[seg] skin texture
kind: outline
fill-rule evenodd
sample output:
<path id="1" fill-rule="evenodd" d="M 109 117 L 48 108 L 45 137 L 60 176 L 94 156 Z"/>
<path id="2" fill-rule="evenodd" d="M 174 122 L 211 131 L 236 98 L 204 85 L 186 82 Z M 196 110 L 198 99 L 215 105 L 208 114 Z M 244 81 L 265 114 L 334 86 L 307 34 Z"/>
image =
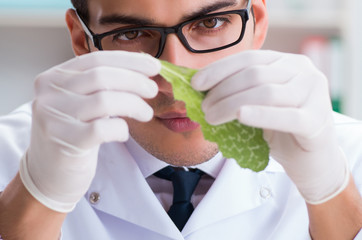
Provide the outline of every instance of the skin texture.
<path id="1" fill-rule="evenodd" d="M 165 80 L 158 76 L 154 78 L 159 88 L 159 94 L 153 99 L 147 100 L 154 110 L 154 118 L 149 122 L 145 124 L 134 121 L 128 120 L 130 131 L 133 137 L 148 151 L 164 161 L 177 165 L 192 165 L 206 161 L 216 153 L 217 149 L 215 145 L 204 140 L 199 129 L 187 132 L 179 133 L 172 132 L 158 122 L 157 117 L 163 114 L 172 112 L 185 113 L 185 108 L 182 102 L 174 102 L 171 87 Z M 18 174 L 0 195 L 0 233 L 5 240 L 26 239 L 50 240 L 59 238 L 61 226 L 65 218 L 66 214 L 53 211 L 40 204 L 25 189 Z M 157 4 L 152 0 L 89 0 L 90 16 L 89 27 L 96 33 L 102 33 L 120 27 L 116 25 L 99 25 L 99 19 L 103 16 L 116 13 L 126 14 L 154 20 L 157 25 L 171 26 L 180 22 L 183 15 L 192 12 L 206 4 L 214 3 L 214 0 L 185 0 L 181 1 L 157 0 Z M 362 225 L 362 204 L 360 195 L 352 179 L 347 188 L 339 195 L 326 203 L 318 205 L 307 204 L 310 221 L 310 231 L 313 239 L 352 239 L 356 234 Z M 256 22 L 254 27 L 253 22 L 249 20 L 244 40 L 238 45 L 222 51 L 205 54 L 193 54 L 186 50 L 174 34 L 169 35 L 163 54 L 160 58 L 178 65 L 195 68 L 200 68 L 219 59 L 234 53 L 248 49 L 259 49 L 263 44 L 267 31 L 267 14 L 264 0 L 253 0 L 253 6 Z M 91 43 L 89 49 L 84 32 L 73 10 L 69 10 L 66 15 L 66 20 L 70 34 L 75 55 L 82 55 L 96 50 Z"/>

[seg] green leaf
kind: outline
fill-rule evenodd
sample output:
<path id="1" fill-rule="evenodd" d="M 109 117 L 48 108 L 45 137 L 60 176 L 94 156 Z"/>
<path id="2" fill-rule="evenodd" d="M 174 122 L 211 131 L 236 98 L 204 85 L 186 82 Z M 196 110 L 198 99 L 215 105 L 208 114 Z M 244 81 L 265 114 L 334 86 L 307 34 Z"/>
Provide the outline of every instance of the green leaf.
<path id="1" fill-rule="evenodd" d="M 218 146 L 224 157 L 229 158 L 234 158 L 241 167 L 250 169 L 257 172 L 265 169 L 268 164 L 269 158 L 269 148 L 262 135 L 262 130 L 260 129 L 249 127 L 241 124 L 236 120 L 215 126 L 208 124 L 205 119 L 201 106 L 203 100 L 206 94 L 193 89 L 190 84 L 192 76 L 197 72 L 197 70 L 174 65 L 168 62 L 161 60 L 162 68 L 160 74 L 162 77 L 172 84 L 173 92 L 176 100 L 179 100 L 185 102 L 188 117 L 192 120 L 199 123 L 205 139 L 209 141 L 217 143 Z"/>

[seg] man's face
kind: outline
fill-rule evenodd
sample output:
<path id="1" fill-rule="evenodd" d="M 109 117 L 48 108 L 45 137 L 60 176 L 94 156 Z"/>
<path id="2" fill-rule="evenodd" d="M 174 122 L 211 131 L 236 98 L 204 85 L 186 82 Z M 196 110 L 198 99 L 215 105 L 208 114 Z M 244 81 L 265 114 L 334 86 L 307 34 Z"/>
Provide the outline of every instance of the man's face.
<path id="1" fill-rule="evenodd" d="M 152 79 L 158 84 L 159 92 L 157 96 L 153 99 L 146 100 L 154 110 L 154 117 L 150 122 L 142 123 L 132 119 L 127 119 L 131 135 L 143 148 L 156 157 L 171 164 L 184 166 L 193 165 L 206 161 L 215 155 L 218 151 L 216 144 L 204 140 L 200 127 L 195 123 L 191 122 L 186 116 L 185 104 L 179 101 L 175 101 L 173 95 L 171 85 L 160 76 L 157 76 Z M 221 8 L 208 13 L 240 9 L 245 8 L 246 4 L 244 0 L 156 0 L 88 0 L 89 4 L 90 21 L 89 25 L 92 30 L 97 33 L 103 33 L 121 27 L 128 26 L 123 24 L 114 24 L 102 25 L 99 20 L 105 16 L 118 15 L 134 17 L 138 19 L 151 20 L 158 26 L 173 26 L 181 22 L 185 17 L 200 11 L 206 7 L 214 6 L 221 2 L 231 2 L 230 6 Z M 174 64 L 198 69 L 226 56 L 245 50 L 254 48 L 254 28 L 252 19 L 248 21 L 244 37 L 241 43 L 232 47 L 219 51 L 208 53 L 192 53 L 185 48 L 175 34 L 170 34 L 167 38 L 165 48 L 160 58 L 168 61 Z"/>

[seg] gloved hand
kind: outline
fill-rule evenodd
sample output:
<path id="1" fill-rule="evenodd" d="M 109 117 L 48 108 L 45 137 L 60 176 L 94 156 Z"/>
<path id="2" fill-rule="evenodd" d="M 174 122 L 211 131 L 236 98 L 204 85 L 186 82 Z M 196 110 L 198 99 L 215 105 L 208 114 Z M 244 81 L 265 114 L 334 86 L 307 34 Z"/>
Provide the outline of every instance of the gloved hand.
<path id="1" fill-rule="evenodd" d="M 53 68 L 38 76 L 35 83 L 35 97 L 32 108 L 33 112 L 31 139 L 30 145 L 22 160 L 20 168 L 20 176 L 26 188 L 36 199 L 49 208 L 61 212 L 70 212 L 87 190 L 95 174 L 99 147 L 103 142 L 120 141 L 127 141 L 129 134 L 128 127 L 123 117 L 127 117 L 142 121 L 149 121 L 153 116 L 153 110 L 142 98 L 154 98 L 158 92 L 157 84 L 148 77 L 158 74 L 161 67 L 159 61 L 145 54 L 115 51 L 110 52 L 102 51 L 81 56 Z"/>
<path id="2" fill-rule="evenodd" d="M 200 70 L 192 79 L 192 86 L 198 91 L 209 91 L 202 105 L 207 122 L 216 125 L 237 119 L 243 124 L 264 129 L 264 137 L 270 146 L 271 156 L 282 165 L 306 201 L 312 204 L 319 204 L 332 198 L 342 191 L 348 183 L 349 173 L 345 156 L 338 145 L 335 131 L 329 94 L 328 82 L 325 76 L 320 72 L 316 68 L 306 56 L 268 51 L 246 51 L 215 62 Z"/>

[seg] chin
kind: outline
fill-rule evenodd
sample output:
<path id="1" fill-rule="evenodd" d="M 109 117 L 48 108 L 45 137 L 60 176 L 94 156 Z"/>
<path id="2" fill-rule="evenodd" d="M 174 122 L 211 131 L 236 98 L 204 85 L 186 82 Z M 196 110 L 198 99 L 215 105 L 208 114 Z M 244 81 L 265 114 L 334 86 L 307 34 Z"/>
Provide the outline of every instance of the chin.
<path id="1" fill-rule="evenodd" d="M 184 146 L 172 147 L 168 148 L 168 146 L 158 146 L 158 148 L 154 146 L 150 148 L 144 147 L 148 152 L 157 158 L 163 161 L 176 166 L 191 166 L 195 165 L 200 164 L 209 160 L 213 157 L 218 153 L 218 149 L 216 144 L 205 141 L 203 144 L 198 144 L 197 146 L 192 144 L 185 144 Z"/>
<path id="2" fill-rule="evenodd" d="M 218 153 L 218 148 L 216 144 L 205 140 L 203 136 L 200 127 L 192 131 L 182 132 L 174 132 L 164 128 L 159 128 L 155 126 L 152 128 L 148 128 L 152 131 L 147 131 L 140 126 L 137 127 L 132 124 L 130 126 L 130 133 L 133 139 L 149 153 L 159 159 L 170 164 L 178 166 L 190 166 L 202 163 L 210 159 Z"/>

